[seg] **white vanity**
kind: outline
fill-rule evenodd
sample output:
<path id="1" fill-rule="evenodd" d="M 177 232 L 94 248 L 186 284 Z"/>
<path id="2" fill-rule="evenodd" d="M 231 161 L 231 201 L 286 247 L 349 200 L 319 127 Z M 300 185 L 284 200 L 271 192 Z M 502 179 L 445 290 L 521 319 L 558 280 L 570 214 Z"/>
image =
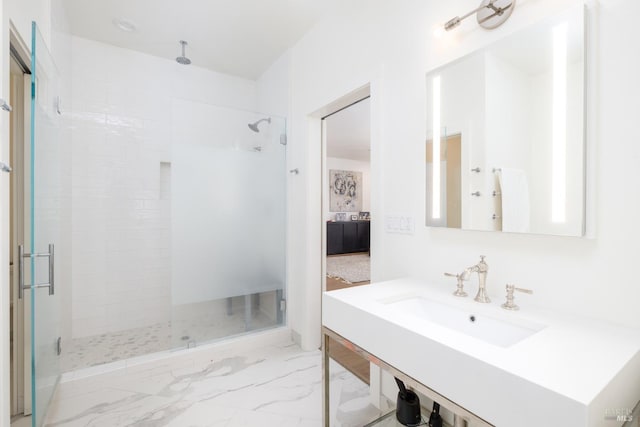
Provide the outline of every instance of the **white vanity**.
<path id="1" fill-rule="evenodd" d="M 640 331 L 598 321 L 530 307 L 517 311 L 504 310 L 501 305 L 504 301 L 492 291 L 492 303 L 483 304 L 454 296 L 445 282 L 432 284 L 416 279 L 401 279 L 329 292 L 323 294 L 322 319 L 324 337 L 335 337 L 344 344 L 361 351 L 373 363 L 408 380 L 414 387 L 470 421 L 470 425 L 489 425 L 510 427 L 593 426 L 619 426 L 624 423 L 617 416 L 622 408 L 633 408 L 640 398 Z"/>

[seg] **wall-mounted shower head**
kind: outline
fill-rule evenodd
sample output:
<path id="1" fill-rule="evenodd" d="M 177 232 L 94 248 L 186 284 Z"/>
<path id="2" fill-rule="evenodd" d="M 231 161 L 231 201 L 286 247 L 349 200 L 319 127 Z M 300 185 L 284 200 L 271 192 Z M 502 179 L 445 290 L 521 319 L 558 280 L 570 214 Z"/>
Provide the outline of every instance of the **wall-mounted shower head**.
<path id="1" fill-rule="evenodd" d="M 188 65 L 192 63 L 190 59 L 186 57 L 185 51 L 186 49 L 187 41 L 181 40 L 179 42 L 181 45 L 181 49 L 182 55 L 176 58 L 176 61 L 180 64 L 184 65 Z"/>
<path id="2" fill-rule="evenodd" d="M 248 124 L 248 127 L 253 131 L 257 133 L 259 133 L 260 132 L 258 126 L 258 124 L 264 121 L 268 122 L 266 123 L 271 123 L 271 119 L 270 117 L 268 118 L 264 118 L 259 120 L 254 123 Z"/>

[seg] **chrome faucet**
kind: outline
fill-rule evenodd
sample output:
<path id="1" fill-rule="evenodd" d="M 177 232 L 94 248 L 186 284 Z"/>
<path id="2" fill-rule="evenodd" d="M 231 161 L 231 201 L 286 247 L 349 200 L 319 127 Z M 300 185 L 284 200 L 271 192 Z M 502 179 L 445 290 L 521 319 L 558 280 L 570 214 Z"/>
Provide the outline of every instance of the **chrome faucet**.
<path id="1" fill-rule="evenodd" d="M 481 259 L 479 263 L 475 265 L 468 268 L 467 270 L 473 273 L 474 272 L 478 273 L 479 286 L 477 295 L 475 296 L 474 300 L 478 302 L 485 303 L 489 303 L 490 300 L 486 292 L 486 279 L 488 271 L 488 264 L 484 261 L 485 257 L 484 255 L 479 256 Z"/>

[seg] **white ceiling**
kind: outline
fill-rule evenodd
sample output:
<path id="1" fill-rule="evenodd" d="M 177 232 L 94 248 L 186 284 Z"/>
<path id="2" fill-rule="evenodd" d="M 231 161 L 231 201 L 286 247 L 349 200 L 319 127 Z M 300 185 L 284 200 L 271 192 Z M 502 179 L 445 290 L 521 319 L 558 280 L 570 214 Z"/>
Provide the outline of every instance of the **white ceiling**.
<path id="1" fill-rule="evenodd" d="M 370 117 L 370 97 L 326 118 L 326 129 L 327 157 L 342 158 L 361 161 L 370 161 L 370 130 L 371 126 Z"/>
<path id="2" fill-rule="evenodd" d="M 133 0 L 63 0 L 69 20 L 72 34 L 83 37 L 173 60 L 180 54 L 179 40 L 188 40 L 187 55 L 194 65 L 229 74 L 251 79 L 256 79 L 280 56 L 299 39 L 332 7 L 338 4 L 338 0 Z M 113 25 L 113 19 L 125 19 L 135 24 L 138 30 L 131 33 L 124 32 Z"/>

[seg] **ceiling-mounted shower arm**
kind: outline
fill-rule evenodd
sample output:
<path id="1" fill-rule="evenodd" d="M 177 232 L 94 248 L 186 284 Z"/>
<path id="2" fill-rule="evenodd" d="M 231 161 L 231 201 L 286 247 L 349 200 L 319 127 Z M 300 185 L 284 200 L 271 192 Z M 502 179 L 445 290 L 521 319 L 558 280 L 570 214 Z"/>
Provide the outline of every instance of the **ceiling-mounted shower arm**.
<path id="1" fill-rule="evenodd" d="M 184 40 L 180 40 L 179 42 L 181 46 L 181 56 L 177 57 L 176 60 L 179 64 L 186 65 L 192 64 L 190 59 L 186 57 L 186 47 L 188 43 L 188 42 Z"/>

